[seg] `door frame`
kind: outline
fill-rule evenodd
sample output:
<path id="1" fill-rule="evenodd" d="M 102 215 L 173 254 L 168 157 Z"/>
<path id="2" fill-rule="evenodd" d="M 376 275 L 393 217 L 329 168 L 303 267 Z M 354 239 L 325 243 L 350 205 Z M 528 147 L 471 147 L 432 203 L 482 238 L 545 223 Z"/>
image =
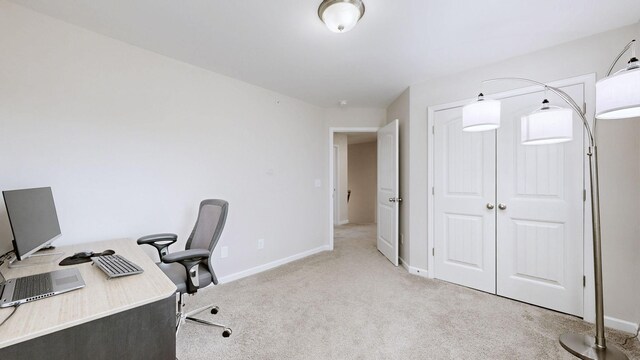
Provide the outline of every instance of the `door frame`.
<path id="1" fill-rule="evenodd" d="M 427 169 L 428 173 L 427 180 L 427 224 L 428 274 L 429 278 L 435 278 L 435 259 L 433 255 L 435 241 L 434 222 L 434 144 L 434 117 L 436 112 L 464 106 L 476 100 L 476 97 L 458 101 L 427 107 Z M 594 273 L 593 254 L 591 224 L 591 200 L 589 184 L 589 174 L 588 159 L 583 155 L 583 188 L 586 192 L 586 197 L 583 203 L 583 274 L 586 279 L 586 284 L 583 288 L 583 319 L 591 323 L 595 322 Z M 593 129 L 593 121 L 595 114 L 595 89 L 596 73 L 592 73 L 549 82 L 548 86 L 561 87 L 576 85 L 583 85 L 586 114 L 589 124 Z M 511 90 L 490 94 L 491 98 L 499 100 L 522 95 L 543 91 L 540 86 L 528 86 Z M 584 154 L 586 154 L 588 142 L 586 133 L 583 140 Z M 577 125 L 582 127 L 582 122 Z"/>
<path id="2" fill-rule="evenodd" d="M 333 169 L 332 186 L 330 189 L 333 193 L 332 192 L 333 205 L 332 203 L 333 209 L 333 223 L 334 225 L 340 222 L 340 206 L 336 203 L 335 199 L 340 193 L 340 183 L 338 180 L 336 184 L 336 169 L 339 169 L 340 161 L 340 150 L 339 146 L 334 144 L 333 147 Z"/>
<path id="3" fill-rule="evenodd" d="M 381 127 L 329 127 L 329 145 L 328 149 L 329 155 L 329 177 L 328 181 L 329 185 L 329 204 L 328 224 L 329 234 L 328 245 L 331 252 L 334 248 L 334 200 L 333 196 L 334 180 L 334 137 L 334 133 L 350 133 L 354 132 L 371 133 L 376 133 Z"/>

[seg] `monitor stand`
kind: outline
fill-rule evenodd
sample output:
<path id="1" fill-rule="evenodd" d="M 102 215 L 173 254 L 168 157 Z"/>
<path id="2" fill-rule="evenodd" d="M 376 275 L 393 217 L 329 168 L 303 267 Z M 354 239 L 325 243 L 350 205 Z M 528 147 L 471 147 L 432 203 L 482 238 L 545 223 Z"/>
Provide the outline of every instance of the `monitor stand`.
<path id="1" fill-rule="evenodd" d="M 56 263 L 64 254 L 63 252 L 52 252 L 53 247 L 42 249 L 32 254 L 26 258 L 18 261 L 15 255 L 9 262 L 8 268 L 13 268 L 28 267 L 32 266 L 43 265 Z"/>

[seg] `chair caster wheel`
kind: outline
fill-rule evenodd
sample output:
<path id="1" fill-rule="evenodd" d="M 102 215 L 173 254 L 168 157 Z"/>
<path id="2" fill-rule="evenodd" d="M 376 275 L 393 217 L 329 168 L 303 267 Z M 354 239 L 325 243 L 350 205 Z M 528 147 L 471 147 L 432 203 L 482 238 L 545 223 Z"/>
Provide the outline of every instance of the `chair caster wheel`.
<path id="1" fill-rule="evenodd" d="M 222 334 L 222 336 L 226 338 L 230 337 L 231 333 L 232 335 L 232 330 L 229 328 L 225 328 Z"/>
<path id="2" fill-rule="evenodd" d="M 216 306 L 214 307 L 210 310 L 211 314 L 217 314 L 219 312 L 219 308 L 220 307 Z"/>

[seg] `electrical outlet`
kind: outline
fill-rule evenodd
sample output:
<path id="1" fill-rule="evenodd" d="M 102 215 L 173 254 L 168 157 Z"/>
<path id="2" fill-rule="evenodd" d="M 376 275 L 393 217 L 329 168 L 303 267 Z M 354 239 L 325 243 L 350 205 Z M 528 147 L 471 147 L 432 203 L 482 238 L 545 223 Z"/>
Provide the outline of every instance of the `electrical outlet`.
<path id="1" fill-rule="evenodd" d="M 228 257 L 228 246 L 223 246 L 221 249 L 221 258 L 225 258 Z"/>
<path id="2" fill-rule="evenodd" d="M 257 243 L 258 245 L 257 244 L 258 248 L 257 246 L 258 249 L 263 249 L 264 247 L 264 239 L 258 239 Z"/>

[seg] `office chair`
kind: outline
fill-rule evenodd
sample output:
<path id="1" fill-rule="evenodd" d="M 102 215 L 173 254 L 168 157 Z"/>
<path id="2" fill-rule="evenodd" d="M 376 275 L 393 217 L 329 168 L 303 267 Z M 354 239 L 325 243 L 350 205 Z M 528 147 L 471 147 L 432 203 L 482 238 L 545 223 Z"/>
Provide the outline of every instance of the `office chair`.
<path id="1" fill-rule="evenodd" d="M 195 294 L 200 287 L 206 286 L 212 283 L 217 285 L 218 281 L 212 266 L 212 254 L 221 234 L 225 224 L 228 210 L 228 202 L 217 199 L 210 199 L 201 201 L 196 223 L 187 241 L 184 251 L 169 253 L 168 247 L 177 241 L 177 235 L 169 233 L 157 234 L 142 237 L 137 240 L 138 245 L 148 244 L 153 246 L 157 249 L 161 262 L 157 264 L 160 268 L 175 284 L 179 294 L 176 330 L 176 334 L 184 322 L 191 321 L 205 325 L 223 328 L 223 337 L 229 337 L 233 331 L 224 325 L 219 324 L 196 318 L 193 316 L 210 309 L 211 314 L 216 314 L 219 310 L 218 306 L 210 305 L 185 313 L 185 296 Z"/>

